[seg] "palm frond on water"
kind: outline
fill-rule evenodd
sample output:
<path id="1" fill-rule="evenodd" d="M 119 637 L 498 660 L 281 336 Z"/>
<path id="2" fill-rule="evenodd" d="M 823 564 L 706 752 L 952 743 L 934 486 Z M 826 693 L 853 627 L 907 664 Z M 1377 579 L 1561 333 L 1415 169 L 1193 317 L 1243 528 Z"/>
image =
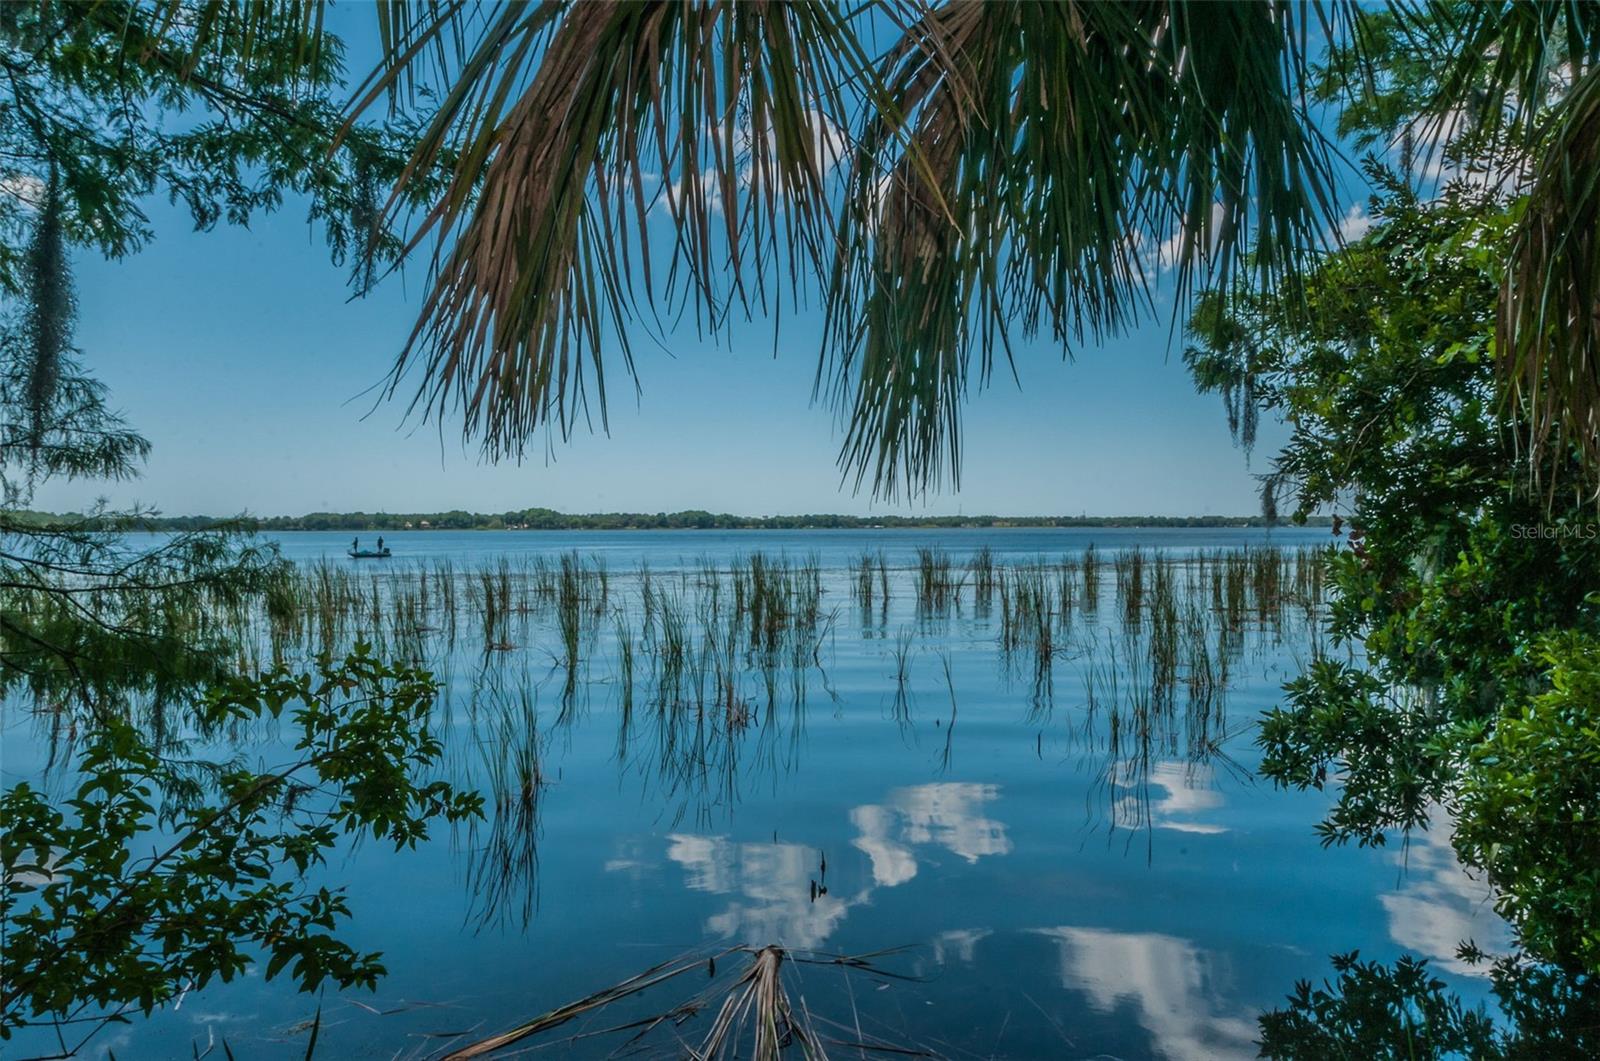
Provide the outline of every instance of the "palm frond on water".
<path id="1" fill-rule="evenodd" d="M 534 1035 L 559 1027 L 585 1014 L 632 996 L 688 972 L 705 968 L 707 958 L 697 956 L 692 958 L 679 958 L 655 965 L 634 976 L 577 1000 L 563 1005 L 506 1031 L 452 1050 L 443 1056 L 442 1061 L 460 1061 L 490 1055 Z"/>
<path id="2" fill-rule="evenodd" d="M 630 1047 L 645 1049 L 644 1037 L 660 1027 L 678 1028 L 700 1013 L 712 1013 L 711 1024 L 698 1044 L 691 1046 L 675 1036 L 673 1053 L 706 1060 L 748 1056 L 760 1061 L 774 1061 L 786 1055 L 825 1060 L 828 1045 L 907 1056 L 936 1056 L 920 1047 L 865 1038 L 855 1027 L 856 1039 L 848 1042 L 831 1041 L 818 1030 L 819 1024 L 845 1026 L 813 1016 L 802 998 L 792 997 L 784 966 L 798 963 L 832 968 L 842 973 L 867 972 L 878 978 L 905 980 L 913 978 L 880 970 L 873 960 L 894 951 L 854 956 L 794 954 L 776 945 L 757 948 L 738 946 L 715 953 L 676 958 L 503 1032 L 451 1050 L 440 1061 L 460 1061 L 487 1056 L 600 1010 L 690 972 L 707 973 L 710 983 L 698 992 L 661 1010 L 606 1028 L 581 1032 L 574 1039 L 627 1034 Z M 744 962 L 728 961 L 742 955 Z"/>

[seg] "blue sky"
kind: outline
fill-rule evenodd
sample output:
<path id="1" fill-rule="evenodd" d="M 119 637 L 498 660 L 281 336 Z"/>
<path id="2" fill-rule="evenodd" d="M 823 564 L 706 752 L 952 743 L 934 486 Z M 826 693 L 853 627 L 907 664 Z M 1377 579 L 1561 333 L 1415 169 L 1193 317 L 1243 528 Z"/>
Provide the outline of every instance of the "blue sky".
<path id="1" fill-rule="evenodd" d="M 422 272 L 391 279 L 365 300 L 354 301 L 296 203 L 253 227 L 194 234 L 181 212 L 151 206 L 159 237 L 139 255 L 115 264 L 85 255 L 77 264 L 80 346 L 89 367 L 110 387 L 115 403 L 154 444 L 144 476 L 128 484 L 50 484 L 35 501 L 46 509 L 78 508 L 103 495 L 118 504 L 142 502 L 170 514 L 297 513 L 313 510 L 505 510 L 539 505 L 569 511 L 706 509 L 747 514 L 828 511 L 1201 514 L 1254 512 L 1257 492 L 1244 456 L 1230 441 L 1218 399 L 1195 395 L 1164 320 L 1064 362 L 1059 346 L 1039 342 L 1018 350 L 1020 388 L 1003 374 L 967 405 L 962 489 L 888 507 L 842 486 L 835 463 L 838 435 L 831 410 L 809 401 L 817 349 L 817 321 L 789 315 L 779 332 L 774 358 L 771 323 L 757 321 L 720 346 L 697 339 L 689 328 L 669 338 L 670 353 L 643 341 L 635 346 L 642 391 L 636 402 L 614 360 L 610 435 L 583 432 L 522 464 L 487 465 L 460 439 L 458 423 L 408 423 L 401 402 L 378 402 L 368 390 L 383 380 L 415 317 Z"/>
<path id="2" fill-rule="evenodd" d="M 370 389 L 383 380 L 416 316 L 423 270 L 386 280 L 371 296 L 355 302 L 305 216 L 305 203 L 292 201 L 251 228 L 194 233 L 186 214 L 158 200 L 147 206 L 158 236 L 142 253 L 118 263 L 81 255 L 76 265 L 80 345 L 87 366 L 110 386 L 114 402 L 155 447 L 143 477 L 128 484 L 48 484 L 34 501 L 42 509 L 83 508 L 102 496 L 118 505 L 144 503 L 168 514 L 296 514 L 313 510 L 506 510 L 540 506 L 569 511 L 706 509 L 744 514 L 910 511 L 1033 514 L 1234 514 L 1256 512 L 1258 489 L 1245 457 L 1230 440 L 1218 399 L 1194 394 L 1166 317 L 1064 362 L 1060 346 L 1046 341 L 1018 347 L 1019 388 L 1003 373 L 966 408 L 962 488 L 888 506 L 841 483 L 835 460 L 839 437 L 832 412 L 810 401 L 819 321 L 786 313 L 774 350 L 772 324 L 756 321 L 719 344 L 700 340 L 690 328 L 668 337 L 669 352 L 643 341 L 634 345 L 642 390 L 636 402 L 614 358 L 610 434 L 584 432 L 521 464 L 486 465 L 460 438 L 459 425 L 407 422 L 403 402 L 377 403 Z M 1258 453 L 1271 454 L 1280 431 L 1264 424 Z"/>

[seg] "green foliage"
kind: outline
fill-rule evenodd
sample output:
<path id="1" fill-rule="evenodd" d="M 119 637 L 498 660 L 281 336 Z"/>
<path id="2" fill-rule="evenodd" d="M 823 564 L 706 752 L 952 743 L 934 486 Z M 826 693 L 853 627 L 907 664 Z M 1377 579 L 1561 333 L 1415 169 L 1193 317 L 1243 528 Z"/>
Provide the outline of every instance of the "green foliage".
<path id="1" fill-rule="evenodd" d="M 6 937 L 0 1005 L 0 1037 L 30 1023 L 97 1015 L 109 1018 L 135 1008 L 147 1014 L 188 988 L 237 977 L 261 956 L 269 979 L 286 969 L 305 991 L 324 983 L 371 987 L 383 972 L 379 954 L 358 952 L 333 934 L 349 911 L 340 890 L 312 884 L 308 876 L 344 836 L 415 847 L 435 820 L 455 821 L 481 814 L 482 799 L 427 777 L 443 752 L 428 723 L 436 686 L 425 672 L 381 663 L 362 645 L 350 655 L 301 675 L 280 670 L 221 683 L 198 706 L 198 724 L 209 728 L 264 719 L 283 719 L 295 735 L 293 762 L 261 772 L 236 763 L 219 772 L 213 799 L 163 811 L 158 795 L 173 784 L 172 768 L 135 726 L 113 719 L 91 731 L 75 764 L 82 784 L 60 802 L 22 782 L 0 796 L 7 827 L 0 849 L 4 872 L 0 906 Z"/>
<path id="2" fill-rule="evenodd" d="M 1553 630 L 1596 629 L 1600 619 L 1588 594 L 1600 581 L 1600 553 L 1582 533 L 1594 517 L 1579 491 L 1575 461 L 1553 499 L 1533 491 L 1511 443 L 1515 410 L 1496 400 L 1493 375 L 1493 299 L 1510 211 L 1504 202 L 1463 184 L 1425 201 L 1377 166 L 1370 170 L 1386 194 L 1374 203 L 1375 228 L 1364 239 L 1329 257 L 1296 299 L 1205 300 L 1190 327 L 1198 343 L 1185 355 L 1201 388 L 1223 392 L 1234 421 L 1241 394 L 1286 421 L 1293 433 L 1266 476 L 1270 491 L 1291 496 L 1296 520 L 1330 507 L 1349 523 L 1348 546 L 1330 561 L 1330 631 L 1339 642 L 1360 644 L 1362 667 L 1321 660 L 1287 687 L 1289 704 L 1269 714 L 1261 731 L 1265 774 L 1282 784 L 1319 787 L 1339 781 L 1335 808 L 1321 828 L 1326 840 L 1384 843 L 1386 831 L 1419 827 L 1460 778 L 1462 756 L 1503 707 L 1546 682 L 1535 644 Z"/>
<path id="3" fill-rule="evenodd" d="M 1396 145 L 1402 169 L 1433 184 L 1454 175 L 1511 189 L 1517 200 L 1504 238 L 1492 248 L 1502 269 L 1495 292 L 1497 365 L 1502 391 L 1529 414 L 1508 426 L 1519 434 L 1533 473 L 1559 483 L 1570 476 L 1572 451 L 1580 454 L 1592 490 L 1600 442 L 1594 426 L 1600 398 L 1600 335 L 1593 308 L 1600 296 L 1595 233 L 1600 215 L 1600 5 L 1589 3 L 1514 3 L 1431 0 L 1353 9 L 1347 34 L 1333 38 L 1328 58 L 1311 85 L 1315 99 L 1339 105 L 1338 130 L 1364 147 Z"/>
<path id="4" fill-rule="evenodd" d="M 23 290 L 21 246 L 32 226 L 31 215 L 58 203 L 66 239 L 115 258 L 135 252 L 154 235 L 140 201 L 155 193 L 187 207 L 197 228 L 247 223 L 259 213 L 276 209 L 291 192 L 310 198 L 310 220 L 319 224 L 337 260 L 374 252 L 380 261 L 399 250 L 396 237 L 376 224 L 378 189 L 399 176 L 412 133 L 403 122 L 344 127 L 343 44 L 322 28 L 320 5 L 309 3 L 236 4 L 127 0 L 62 0 L 50 3 L 0 5 L 0 68 L 10 99 L 0 110 L 0 152 L 8 194 L 0 196 L 0 292 Z M 431 189 L 435 182 L 427 171 L 410 175 Z"/>
<path id="5" fill-rule="evenodd" d="M 183 0 L 57 0 L 50 3 L 0 3 L 0 297 L 23 306 L 17 320 L 0 320 L 9 376 L 14 362 L 26 380 L 27 443 L 48 461 L 59 390 L 72 378 L 74 287 L 70 269 L 70 250 L 83 246 L 115 259 L 137 252 L 154 234 L 144 203 L 157 194 L 185 207 L 199 230 L 222 223 L 245 225 L 294 194 L 308 201 L 308 222 L 319 226 L 336 262 L 352 262 L 352 285 L 364 293 L 380 266 L 399 257 L 401 238 L 381 223 L 379 190 L 400 178 L 415 130 L 402 115 L 383 122 L 346 123 L 341 41 L 322 29 L 321 3 L 196 3 Z M 408 192 L 391 203 L 401 212 L 438 186 L 433 170 L 414 170 Z M 83 403 L 81 391 L 65 404 Z"/>
<path id="6" fill-rule="evenodd" d="M 126 538 L 124 532 L 142 529 L 138 516 L 104 516 L 95 524 L 38 529 L 0 515 L 0 674 L 0 690 L 26 690 L 40 708 L 72 718 L 104 719 L 138 709 L 157 743 L 169 727 L 168 709 L 187 711 L 188 703 L 207 685 L 236 671 L 242 650 L 231 612 L 268 585 L 283 565 L 275 547 L 221 531 L 173 535 L 148 548 Z"/>
<path id="7" fill-rule="evenodd" d="M 1600 969 L 1600 640 L 1568 634 L 1548 640 L 1541 654 L 1550 667 L 1550 689 L 1522 704 L 1509 706 L 1485 740 L 1474 746 L 1457 801 L 1456 849 L 1468 863 L 1484 867 L 1497 890 L 1497 910 L 1513 924 L 1526 947 L 1575 969 Z"/>
<path id="8" fill-rule="evenodd" d="M 1336 763 L 1340 784 L 1334 808 L 1316 827 L 1325 844 L 1355 840 L 1362 846 L 1385 844 L 1385 829 L 1424 827 L 1443 778 L 1433 739 L 1440 729 L 1439 712 L 1422 697 L 1395 704 L 1382 681 L 1369 671 L 1332 659 L 1320 659 L 1285 686 L 1289 707 L 1269 710 L 1261 721 L 1257 742 L 1264 748 L 1262 774 L 1280 785 L 1302 788 L 1324 788 Z"/>
<path id="9" fill-rule="evenodd" d="M 1299 986 L 1286 1009 L 1262 1017 L 1263 1055 L 1275 1057 L 1512 1058 L 1592 1056 L 1597 1005 L 1592 976 L 1600 966 L 1600 854 L 1592 824 L 1600 810 L 1595 650 L 1600 643 L 1600 528 L 1577 445 L 1536 484 L 1518 444 L 1534 411 L 1496 391 L 1495 302 L 1520 204 L 1470 181 L 1453 181 L 1427 199 L 1378 164 L 1368 163 L 1377 196 L 1370 233 L 1327 257 L 1294 295 L 1203 299 L 1189 329 L 1196 343 L 1185 355 L 1200 389 L 1220 393 L 1239 441 L 1249 443 L 1253 408 L 1282 418 L 1292 433 L 1264 476 L 1268 498 L 1288 497 L 1296 519 L 1332 509 L 1345 544 L 1328 562 L 1329 633 L 1349 657 L 1320 656 L 1285 687 L 1287 701 L 1261 722 L 1262 773 L 1279 785 L 1334 790 L 1333 808 L 1317 828 L 1325 843 L 1384 844 L 1394 831 L 1453 826 L 1454 848 L 1466 867 L 1486 873 L 1522 950 L 1492 973 L 1505 1027 L 1463 1007 L 1419 962 L 1406 959 L 1391 967 L 1339 957 L 1337 985 Z"/>
<path id="10" fill-rule="evenodd" d="M 149 443 L 122 420 L 108 405 L 106 387 L 86 373 L 76 357 L 63 353 L 48 360 L 47 381 L 39 376 L 46 363 L 23 330 L 10 328 L 0 319 L 0 503 L 9 509 L 27 503 L 37 483 L 52 478 L 117 480 L 131 478 L 149 450 Z"/>

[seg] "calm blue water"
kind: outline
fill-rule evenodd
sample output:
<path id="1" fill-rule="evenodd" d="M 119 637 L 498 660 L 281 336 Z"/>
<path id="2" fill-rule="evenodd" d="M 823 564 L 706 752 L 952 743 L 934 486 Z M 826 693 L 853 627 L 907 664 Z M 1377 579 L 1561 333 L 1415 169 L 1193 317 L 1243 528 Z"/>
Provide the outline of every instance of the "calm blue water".
<path id="1" fill-rule="evenodd" d="M 486 531 L 399 531 L 383 535 L 396 560 L 449 559 L 463 563 L 498 557 L 554 557 L 575 550 L 604 557 L 615 569 L 632 568 L 645 561 L 655 568 L 693 565 L 704 557 L 724 562 L 732 556 L 757 550 L 796 556 L 815 554 L 826 568 L 850 566 L 864 550 L 882 551 L 892 565 L 912 564 L 917 548 L 934 544 L 962 557 L 985 545 L 999 557 L 1026 558 L 1077 554 L 1092 544 L 1103 551 L 1129 547 L 1184 551 L 1252 544 L 1321 544 L 1331 540 L 1327 528 L 1278 527 L 1229 529 L 1047 528 L 929 530 L 915 529 L 799 531 L 771 530 L 717 531 L 504 532 Z M 296 532 L 262 535 L 280 543 L 284 556 L 295 561 L 344 560 L 354 535 L 342 532 Z M 378 534 L 359 534 L 364 549 L 374 547 Z"/>
<path id="2" fill-rule="evenodd" d="M 1301 609 L 1250 630 L 1224 697 L 1200 720 L 1183 692 L 1143 740 L 1112 736 L 1110 720 L 1150 681 L 1140 642 L 1122 627 L 1109 569 L 1096 611 L 1079 609 L 1049 662 L 1043 693 L 1037 668 L 999 652 L 1000 616 L 967 600 L 944 615 L 919 610 L 907 566 L 920 545 L 945 547 L 960 562 L 983 544 L 1011 562 L 1131 547 L 1185 552 L 1248 544 L 1324 543 L 1327 531 L 1014 530 L 1010 531 L 488 533 L 411 532 L 386 535 L 395 565 L 447 558 L 462 566 L 574 550 L 606 557 L 618 611 L 594 623 L 576 696 L 565 698 L 556 624 L 536 609 L 513 620 L 506 650 L 486 652 L 472 633 L 427 649 L 446 692 L 438 708 L 454 777 L 476 780 L 507 738 L 537 747 L 544 779 L 535 832 L 512 843 L 521 867 L 485 874 L 491 827 L 437 835 L 414 853 L 358 847 L 330 867 L 355 913 L 346 935 L 358 946 L 382 950 L 390 973 L 377 993 L 310 998 L 259 977 L 194 994 L 152 1020 L 107 1030 L 94 1044 L 123 1058 L 173 1058 L 225 1039 L 237 1057 L 302 1056 L 308 1019 L 322 1006 L 319 1057 L 431 1057 L 461 1033 L 484 1036 L 684 953 L 733 942 L 836 954 L 872 954 L 887 974 L 797 965 L 794 991 L 836 1038 L 876 1037 L 959 1057 L 1252 1058 L 1258 1012 L 1280 1003 L 1298 979 L 1326 976 L 1328 954 L 1359 948 L 1365 957 L 1424 956 L 1471 1001 L 1486 986 L 1453 957 L 1464 938 L 1492 950 L 1506 940 L 1481 887 L 1458 870 L 1443 834 L 1415 837 L 1408 851 L 1323 850 L 1312 830 L 1328 798 L 1276 791 L 1254 778 L 1253 722 L 1313 650 L 1316 616 Z M 623 726 L 613 619 L 633 615 L 638 563 L 663 573 L 758 550 L 820 559 L 827 617 L 813 663 L 782 673 L 774 700 L 753 665 L 738 678 L 751 715 L 739 732 L 718 737 L 703 713 L 671 727 L 648 711 L 642 661 L 637 705 Z M 701 989 L 703 976 L 527 1043 L 540 1055 L 605 1057 L 622 1038 L 568 1038 L 655 1011 Z M 885 552 L 894 586 L 888 605 L 856 601 L 847 568 L 867 548 Z M 43 738 L 13 713 L 7 727 L 7 779 L 40 772 Z M 343 560 L 350 534 L 282 534 L 282 552 L 296 561 Z M 898 645 L 907 644 L 906 698 L 897 699 Z M 533 726 L 502 728 L 529 707 Z"/>

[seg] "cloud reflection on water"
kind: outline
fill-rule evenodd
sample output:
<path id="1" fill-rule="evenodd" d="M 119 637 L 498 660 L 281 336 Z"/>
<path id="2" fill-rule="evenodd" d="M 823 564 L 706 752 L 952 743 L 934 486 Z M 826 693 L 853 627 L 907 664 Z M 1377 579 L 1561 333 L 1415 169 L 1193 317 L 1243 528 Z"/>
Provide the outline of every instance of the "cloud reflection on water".
<path id="1" fill-rule="evenodd" d="M 1178 1061 L 1256 1057 L 1257 1026 L 1252 1012 L 1229 1013 L 1223 1008 L 1229 979 L 1226 968 L 1216 956 L 1181 938 L 1153 933 L 1124 933 L 1098 928 L 1064 926 L 1034 929 L 1036 934 L 1053 939 L 1059 946 L 1061 983 L 1066 989 L 1084 994 L 1093 1010 L 1107 1015 L 1126 1005 L 1134 1006 L 1139 1024 L 1151 1035 L 1151 1050 L 1158 1056 Z"/>
<path id="2" fill-rule="evenodd" d="M 941 846 L 973 865 L 982 857 L 1008 854 L 1013 849 L 1004 824 L 985 815 L 983 806 L 997 799 L 1000 787 L 994 784 L 943 782 L 893 789 L 882 805 L 870 804 L 855 808 L 850 815 L 859 835 L 851 844 L 868 855 L 875 884 L 887 888 L 907 882 L 917 874 L 917 863 L 911 848 L 920 844 Z"/>
<path id="3" fill-rule="evenodd" d="M 848 816 L 858 835 L 850 843 L 869 857 L 871 881 L 853 892 L 837 892 L 837 879 L 826 893 L 813 894 L 812 883 L 825 884 L 819 851 L 811 846 L 777 842 L 738 842 L 727 837 L 676 833 L 668 836 L 667 859 L 683 868 L 685 886 L 693 891 L 733 897 L 726 907 L 706 919 L 706 930 L 725 939 L 738 939 L 758 946 L 777 941 L 790 947 L 817 948 L 827 940 L 852 907 L 866 903 L 876 888 L 896 887 L 913 879 L 918 872 L 917 847 L 941 847 L 971 864 L 983 857 L 1008 854 L 1013 848 L 1004 823 L 987 815 L 987 806 L 999 797 L 999 785 L 962 782 L 939 782 L 893 789 L 881 803 L 854 807 Z M 961 947 L 968 957 L 978 936 Z"/>
<path id="4" fill-rule="evenodd" d="M 1490 954 L 1503 954 L 1512 949 L 1512 932 L 1492 907 L 1492 891 L 1486 881 L 1470 876 L 1456 857 L 1448 839 L 1454 827 L 1445 811 L 1436 808 L 1431 828 L 1414 833 L 1389 856 L 1404 874 L 1396 889 L 1379 897 L 1388 919 L 1390 937 L 1409 952 L 1429 958 L 1434 966 L 1462 976 L 1487 977 L 1490 971 L 1489 963 L 1467 964 L 1457 956 L 1459 945 L 1468 940 Z"/>
<path id="5" fill-rule="evenodd" d="M 1217 834 L 1229 831 L 1228 827 L 1209 821 L 1197 820 L 1203 816 L 1210 816 L 1223 806 L 1224 800 L 1215 783 L 1215 770 L 1210 764 L 1179 761 L 1159 762 L 1151 769 L 1149 787 L 1162 789 L 1166 795 L 1151 801 L 1148 812 L 1151 825 L 1156 828 L 1200 834 Z"/>
<path id="6" fill-rule="evenodd" d="M 819 853 L 815 848 L 793 843 L 742 843 L 720 836 L 670 835 L 667 857 L 683 868 L 686 888 L 697 891 L 734 897 L 722 910 L 706 919 L 706 930 L 717 936 L 760 946 L 776 942 L 792 948 L 817 948 L 832 934 L 851 907 L 865 900 L 866 892 L 848 898 L 831 894 L 812 895 L 811 882 L 820 876 Z"/>

